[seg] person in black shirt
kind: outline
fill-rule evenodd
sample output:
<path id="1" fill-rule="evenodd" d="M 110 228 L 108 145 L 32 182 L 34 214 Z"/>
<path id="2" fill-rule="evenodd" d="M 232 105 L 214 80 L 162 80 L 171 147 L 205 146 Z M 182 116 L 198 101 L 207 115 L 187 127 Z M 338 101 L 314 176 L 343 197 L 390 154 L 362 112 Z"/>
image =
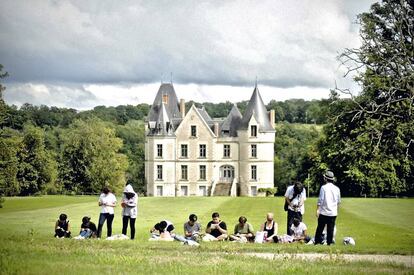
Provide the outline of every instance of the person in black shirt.
<path id="1" fill-rule="evenodd" d="M 69 238 L 71 234 L 70 229 L 70 224 L 68 219 L 67 221 L 67 215 L 62 213 L 59 217 L 60 218 L 56 221 L 55 228 L 55 235 L 53 235 L 57 238 Z"/>
<path id="2" fill-rule="evenodd" d="M 80 235 L 74 238 L 77 239 L 85 239 L 89 238 L 96 237 L 97 233 L 97 229 L 95 224 L 94 223 L 90 221 L 90 217 L 86 216 L 82 218 L 82 222 L 81 226 Z"/>
<path id="3" fill-rule="evenodd" d="M 206 230 L 206 234 L 203 239 L 203 241 L 219 241 L 226 240 L 228 236 L 227 231 L 227 227 L 225 222 L 221 220 L 220 219 L 219 213 L 216 212 L 212 214 L 212 221 L 210 221 L 207 225 Z"/>

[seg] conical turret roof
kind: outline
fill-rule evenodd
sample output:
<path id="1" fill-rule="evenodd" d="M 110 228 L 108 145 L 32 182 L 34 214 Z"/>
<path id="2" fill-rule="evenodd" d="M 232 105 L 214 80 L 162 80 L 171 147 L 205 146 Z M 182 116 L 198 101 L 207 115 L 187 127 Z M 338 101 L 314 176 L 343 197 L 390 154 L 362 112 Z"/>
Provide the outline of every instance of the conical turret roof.
<path id="1" fill-rule="evenodd" d="M 265 106 L 262 99 L 258 89 L 257 85 L 256 85 L 247 107 L 244 113 L 241 125 L 241 129 L 247 129 L 250 121 L 253 115 L 258 124 L 259 124 L 259 132 L 273 132 L 275 131 L 270 122 L 266 107 Z"/>
<path id="2" fill-rule="evenodd" d="M 242 116 L 236 104 L 234 104 L 229 114 L 226 118 L 221 126 L 221 130 L 223 134 L 227 132 L 229 136 L 236 137 L 237 135 L 237 131 L 240 125 L 242 120 Z"/>
<path id="3" fill-rule="evenodd" d="M 161 111 L 163 100 L 166 100 L 165 104 L 171 119 L 178 118 L 182 118 L 179 109 L 179 103 L 173 85 L 170 83 L 162 83 L 158 91 L 147 118 L 148 121 L 156 121 L 159 116 L 159 112 Z"/>
<path id="4" fill-rule="evenodd" d="M 158 113 L 158 117 L 156 120 L 155 128 L 150 130 L 152 130 L 153 131 L 149 134 L 156 135 L 169 135 L 173 134 L 173 126 L 171 122 L 171 117 L 165 103 L 162 103 L 160 109 Z"/>

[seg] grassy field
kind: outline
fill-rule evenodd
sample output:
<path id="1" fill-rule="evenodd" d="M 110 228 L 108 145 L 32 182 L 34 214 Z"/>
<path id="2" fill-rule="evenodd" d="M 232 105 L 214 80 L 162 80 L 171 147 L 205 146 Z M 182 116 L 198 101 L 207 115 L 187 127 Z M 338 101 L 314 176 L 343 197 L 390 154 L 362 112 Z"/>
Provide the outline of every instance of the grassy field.
<path id="1" fill-rule="evenodd" d="M 199 221 L 205 226 L 210 219 L 211 212 L 219 211 L 222 218 L 232 229 L 240 215 L 245 215 L 256 230 L 264 220 L 265 214 L 270 211 L 275 213 L 275 218 L 279 225 L 279 233 L 286 233 L 286 215 L 283 209 L 283 198 L 269 198 L 192 197 L 184 198 L 139 198 L 139 216 L 137 220 L 137 239 L 133 241 L 119 241 L 91 240 L 81 241 L 53 238 L 53 226 L 59 214 L 63 212 L 68 215 L 72 225 L 72 232 L 78 233 L 82 216 L 90 215 L 97 224 L 99 210 L 96 197 L 45 196 L 25 198 L 6 198 L 4 208 L 0 209 L 0 274 L 16 273 L 33 274 L 54 272 L 65 273 L 149 273 L 269 273 L 324 273 L 328 272 L 345 273 L 413 273 L 413 269 L 389 263 L 349 262 L 335 260 L 324 262 L 296 260 L 266 260 L 242 255 L 248 252 L 294 253 L 298 252 L 338 254 L 345 253 L 374 254 L 391 254 L 414 255 L 414 199 L 343 199 L 337 223 L 338 232 L 337 236 L 338 244 L 334 246 L 309 246 L 297 244 L 282 245 L 273 244 L 204 243 L 199 247 L 186 247 L 177 242 L 171 243 L 156 243 L 147 241 L 149 237 L 148 231 L 151 226 L 163 218 L 169 219 L 175 223 L 177 233 L 182 234 L 182 226 L 190 213 L 196 213 L 199 217 Z M 311 198 L 306 201 L 306 210 L 304 221 L 308 226 L 310 235 L 314 235 L 316 225 L 315 210 L 316 198 Z M 121 234 L 121 217 L 119 207 L 116 212 L 113 228 L 115 234 Z M 341 240 L 346 236 L 352 236 L 358 244 L 354 247 L 341 245 Z"/>

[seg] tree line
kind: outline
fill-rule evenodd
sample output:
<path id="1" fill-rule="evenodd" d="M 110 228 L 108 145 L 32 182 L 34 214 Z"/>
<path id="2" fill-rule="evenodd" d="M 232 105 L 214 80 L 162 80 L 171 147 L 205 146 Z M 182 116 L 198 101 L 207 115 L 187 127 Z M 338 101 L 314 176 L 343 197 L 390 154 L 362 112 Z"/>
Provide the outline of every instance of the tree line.
<path id="1" fill-rule="evenodd" d="M 74 109 L 43 106 L 34 106 L 30 104 L 24 104 L 19 108 L 7 105 L 2 99 L 1 142 L 2 147 L 1 152 L 2 160 L 0 164 L 4 169 L 1 175 L 2 183 L 0 187 L 5 195 L 29 195 L 45 193 L 53 194 L 58 193 L 97 193 L 103 185 L 111 185 L 114 190 L 119 189 L 125 181 L 133 185 L 138 192 L 145 192 L 144 171 L 144 147 L 145 137 L 143 120 L 148 113 L 150 105 L 144 104 L 112 107 L 98 106 L 91 110 L 80 112 Z M 205 103 L 187 102 L 188 105 L 204 106 L 213 117 L 223 117 L 228 114 L 232 106 L 230 102 L 216 104 L 212 103 Z M 290 152 L 291 148 L 281 146 L 285 140 L 285 136 L 281 132 L 275 146 L 281 149 L 281 153 Z M 296 109 L 300 109 L 306 101 L 290 101 L 290 105 L 300 102 Z M 294 169 L 295 165 L 281 165 L 282 170 Z M 247 107 L 247 101 L 239 103 L 241 111 Z M 286 175 L 283 180 L 276 180 L 282 185 L 288 184 Z M 291 159 L 287 162 L 299 161 Z M 123 171 L 126 177 L 122 179 Z M 311 104 L 320 104 L 315 101 Z M 279 151 L 275 154 L 279 156 Z"/>
<path id="2" fill-rule="evenodd" d="M 361 14 L 358 18 L 361 28 L 362 46 L 357 49 L 346 49 L 339 59 L 354 75 L 354 80 L 361 86 L 361 91 L 357 96 L 345 89 L 334 88 L 329 99 L 311 101 L 289 100 L 283 102 L 271 101 L 266 108 L 275 110 L 276 131 L 275 154 L 275 184 L 281 193 L 295 180 L 303 181 L 313 195 L 319 191 L 323 171 L 329 169 L 333 171 L 343 194 L 349 196 L 369 196 L 373 197 L 403 195 L 413 196 L 414 192 L 414 59 L 413 2 L 387 0 L 372 5 L 370 12 Z M 150 106 L 146 104 L 111 107 L 97 106 L 92 110 L 80 112 L 70 109 L 26 104 L 18 108 L 5 103 L 0 93 L 0 195 L 29 195 L 47 193 L 97 193 L 104 185 L 108 185 L 118 192 L 127 181 L 139 192 L 145 192 L 144 169 L 144 145 L 145 137 L 143 119 L 148 113 Z M 203 106 L 212 117 L 226 117 L 233 103 L 207 103 L 187 102 L 187 111 L 193 103 L 198 107 Z M 247 105 L 247 101 L 236 103 L 242 113 Z M 8 77 L 0 66 L 0 78 Z M 6 88 L 0 84 L 0 92 Z M 345 94 L 346 98 L 339 96 Z"/>
<path id="3" fill-rule="evenodd" d="M 327 99 L 306 101 L 302 99 L 287 99 L 289 100 L 281 101 L 271 100 L 266 106 L 267 110 L 275 110 L 275 121 L 278 122 L 301 123 L 308 124 L 323 124 L 327 122 L 328 101 Z M 223 103 L 211 103 L 207 102 L 201 103 L 193 101 L 186 102 L 186 111 L 194 104 L 196 107 L 200 108 L 204 107 L 207 112 L 214 118 L 226 117 L 229 113 L 233 105 L 234 104 L 228 101 Z M 241 101 L 235 104 L 243 115 L 249 101 Z"/>

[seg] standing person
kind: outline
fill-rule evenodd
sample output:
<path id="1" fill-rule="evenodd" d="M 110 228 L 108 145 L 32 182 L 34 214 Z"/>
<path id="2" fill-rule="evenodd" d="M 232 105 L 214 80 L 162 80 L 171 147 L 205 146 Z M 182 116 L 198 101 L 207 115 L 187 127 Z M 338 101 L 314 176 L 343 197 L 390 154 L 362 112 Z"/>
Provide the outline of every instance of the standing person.
<path id="1" fill-rule="evenodd" d="M 227 226 L 225 222 L 221 220 L 220 221 L 220 217 L 219 213 L 215 212 L 212 215 L 212 221 L 210 221 L 207 225 L 206 231 L 206 235 L 203 237 L 203 241 L 221 241 L 227 239 L 228 235 L 227 234 Z"/>
<path id="2" fill-rule="evenodd" d="M 288 206 L 287 215 L 287 234 L 292 235 L 291 227 L 293 223 L 293 219 L 296 218 L 302 221 L 302 215 L 305 213 L 304 202 L 306 199 L 306 191 L 301 182 L 295 182 L 295 184 L 287 188 L 285 195 L 285 200 Z"/>
<path id="3" fill-rule="evenodd" d="M 322 244 L 322 234 L 326 224 L 327 230 L 327 244 L 329 245 L 333 243 L 333 236 L 335 225 L 336 218 L 338 214 L 338 205 L 341 203 L 340 190 L 338 187 L 334 185 L 334 173 L 331 171 L 326 171 L 324 175 L 324 184 L 320 190 L 317 206 L 317 210 L 316 214 L 318 218 L 318 224 L 315 235 L 315 244 Z"/>
<path id="4" fill-rule="evenodd" d="M 134 192 L 133 188 L 129 183 L 124 189 L 123 196 L 121 204 L 122 208 L 123 223 L 122 232 L 123 236 L 127 234 L 128 221 L 130 225 L 131 235 L 131 240 L 133 240 L 135 236 L 135 223 L 137 215 L 137 209 L 138 195 Z"/>
<path id="5" fill-rule="evenodd" d="M 70 224 L 68 219 L 67 221 L 67 215 L 62 213 L 59 217 L 55 224 L 55 235 L 53 235 L 57 238 L 70 238 L 71 233 L 70 230 Z"/>
<path id="6" fill-rule="evenodd" d="M 101 236 L 103 224 L 104 224 L 105 220 L 107 220 L 107 237 L 110 237 L 112 234 L 112 224 L 114 217 L 114 208 L 116 205 L 117 200 L 113 193 L 111 193 L 109 188 L 108 187 L 104 187 L 100 196 L 98 203 L 99 206 L 101 206 L 101 211 L 99 219 L 97 237 L 100 238 Z"/>

